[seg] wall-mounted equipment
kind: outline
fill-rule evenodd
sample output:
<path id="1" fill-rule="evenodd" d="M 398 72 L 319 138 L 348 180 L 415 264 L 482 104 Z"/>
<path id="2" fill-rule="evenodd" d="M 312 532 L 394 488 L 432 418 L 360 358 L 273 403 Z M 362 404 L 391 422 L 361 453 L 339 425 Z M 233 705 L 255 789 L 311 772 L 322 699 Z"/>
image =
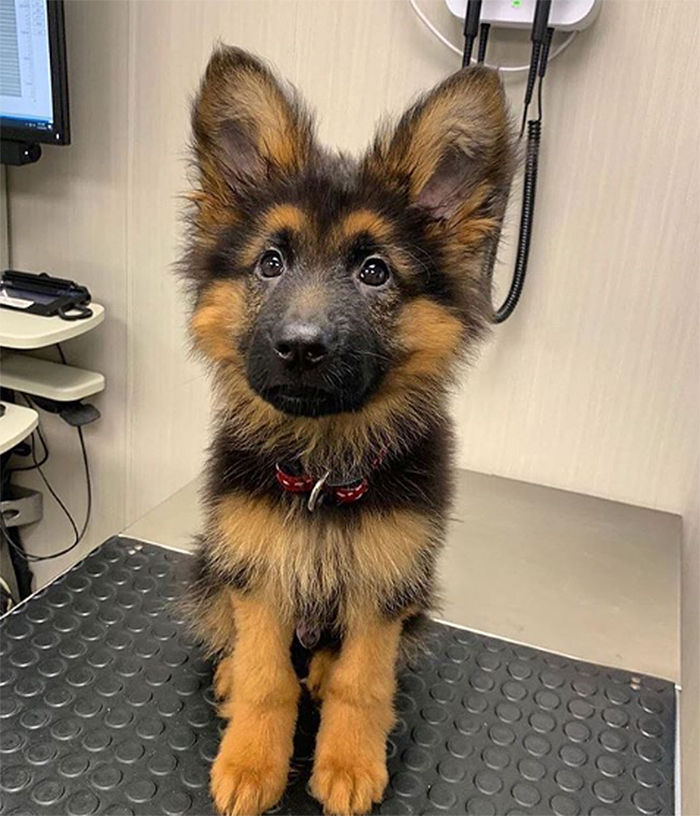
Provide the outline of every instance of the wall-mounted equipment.
<path id="1" fill-rule="evenodd" d="M 464 23 L 464 46 L 460 49 L 439 31 L 418 5 L 418 0 L 409 0 L 411 6 L 423 24 L 447 47 L 461 55 L 463 68 L 475 64 L 485 64 L 490 28 L 495 27 L 530 30 L 531 52 L 529 64 L 516 66 L 495 66 L 504 74 L 527 73 L 519 139 L 524 142 L 523 154 L 525 159 L 522 200 L 516 256 L 510 288 L 501 305 L 492 309 L 493 323 L 502 323 L 512 314 L 520 299 L 528 265 L 534 218 L 539 154 L 543 123 L 543 86 L 548 63 L 568 47 L 579 31 L 591 25 L 598 15 L 602 4 L 601 0 L 444 0 L 450 11 Z M 491 247 L 490 260 L 484 273 L 491 281 L 498 245 Z M 556 31 L 568 32 L 568 36 L 553 48 L 553 41 Z M 536 116 L 530 118 L 530 104 L 536 99 Z M 472 53 L 478 41 L 477 56 L 473 57 Z"/>
<path id="2" fill-rule="evenodd" d="M 536 0 L 482 0 L 480 22 L 496 27 L 530 29 L 534 18 Z M 553 0 L 549 18 L 549 25 L 556 30 L 566 32 L 583 30 L 592 24 L 599 13 L 601 4 L 600 0 Z M 461 20 L 465 19 L 467 0 L 445 0 L 450 12 Z"/>
<path id="3" fill-rule="evenodd" d="M 41 155 L 41 143 L 67 146 L 70 142 L 67 72 L 63 0 L 0 0 L 0 27 L 2 31 L 2 48 L 0 52 L 0 132 L 1 164 L 20 165 L 37 161 Z"/>

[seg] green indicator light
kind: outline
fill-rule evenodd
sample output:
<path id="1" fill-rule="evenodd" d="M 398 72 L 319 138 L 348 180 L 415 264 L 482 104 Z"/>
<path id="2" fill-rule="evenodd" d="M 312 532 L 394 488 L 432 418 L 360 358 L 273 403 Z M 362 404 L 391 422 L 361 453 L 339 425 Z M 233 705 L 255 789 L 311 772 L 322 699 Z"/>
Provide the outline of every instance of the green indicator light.
<path id="1" fill-rule="evenodd" d="M 519 8 L 521 5 L 522 0 L 512 0 L 512 7 L 515 8 Z"/>

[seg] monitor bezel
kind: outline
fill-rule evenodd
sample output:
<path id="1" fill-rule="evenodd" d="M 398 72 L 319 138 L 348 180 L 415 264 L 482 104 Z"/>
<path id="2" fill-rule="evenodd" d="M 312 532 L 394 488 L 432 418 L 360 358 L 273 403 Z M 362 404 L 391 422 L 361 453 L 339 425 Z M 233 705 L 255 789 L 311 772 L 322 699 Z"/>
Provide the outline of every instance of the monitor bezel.
<path id="1" fill-rule="evenodd" d="M 61 145 L 70 145 L 70 127 L 64 8 L 64 0 L 45 0 L 47 8 L 47 19 L 49 39 L 49 55 L 51 75 L 53 111 L 53 125 L 51 129 L 41 130 L 9 124 L 17 120 L 0 117 L 0 139 L 27 143 L 39 143 Z"/>

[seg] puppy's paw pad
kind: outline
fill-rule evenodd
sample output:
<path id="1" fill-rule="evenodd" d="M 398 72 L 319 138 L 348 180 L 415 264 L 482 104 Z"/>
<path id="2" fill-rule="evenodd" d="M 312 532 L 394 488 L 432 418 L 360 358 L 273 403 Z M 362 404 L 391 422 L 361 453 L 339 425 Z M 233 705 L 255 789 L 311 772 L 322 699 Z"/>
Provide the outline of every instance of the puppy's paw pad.
<path id="1" fill-rule="evenodd" d="M 339 816 L 346 816 L 369 813 L 374 803 L 380 802 L 388 781 L 386 766 L 384 762 L 361 764 L 356 761 L 339 762 L 330 759 L 318 761 L 315 765 L 311 781 L 312 794 L 324 805 L 324 813 Z"/>
<path id="2" fill-rule="evenodd" d="M 259 767 L 253 768 L 241 762 L 232 761 L 218 756 L 212 767 L 210 785 L 211 793 L 218 812 L 227 816 L 255 816 L 267 810 L 277 803 L 284 791 L 286 785 L 287 773 L 271 767 Z"/>

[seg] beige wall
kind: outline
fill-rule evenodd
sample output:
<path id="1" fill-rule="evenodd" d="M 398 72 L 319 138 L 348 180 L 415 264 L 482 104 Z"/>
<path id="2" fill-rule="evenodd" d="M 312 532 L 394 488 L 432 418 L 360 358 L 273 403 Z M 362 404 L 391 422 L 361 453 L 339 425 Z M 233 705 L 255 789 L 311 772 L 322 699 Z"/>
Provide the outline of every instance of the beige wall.
<path id="1" fill-rule="evenodd" d="M 497 333 L 459 398 L 463 462 L 467 467 L 649 506 L 682 512 L 696 453 L 689 441 L 697 431 L 699 383 L 693 374 L 698 342 L 698 125 L 700 86 L 698 79 L 698 2 L 606 1 L 598 23 L 550 68 L 542 167 L 530 274 L 521 309 Z"/>

